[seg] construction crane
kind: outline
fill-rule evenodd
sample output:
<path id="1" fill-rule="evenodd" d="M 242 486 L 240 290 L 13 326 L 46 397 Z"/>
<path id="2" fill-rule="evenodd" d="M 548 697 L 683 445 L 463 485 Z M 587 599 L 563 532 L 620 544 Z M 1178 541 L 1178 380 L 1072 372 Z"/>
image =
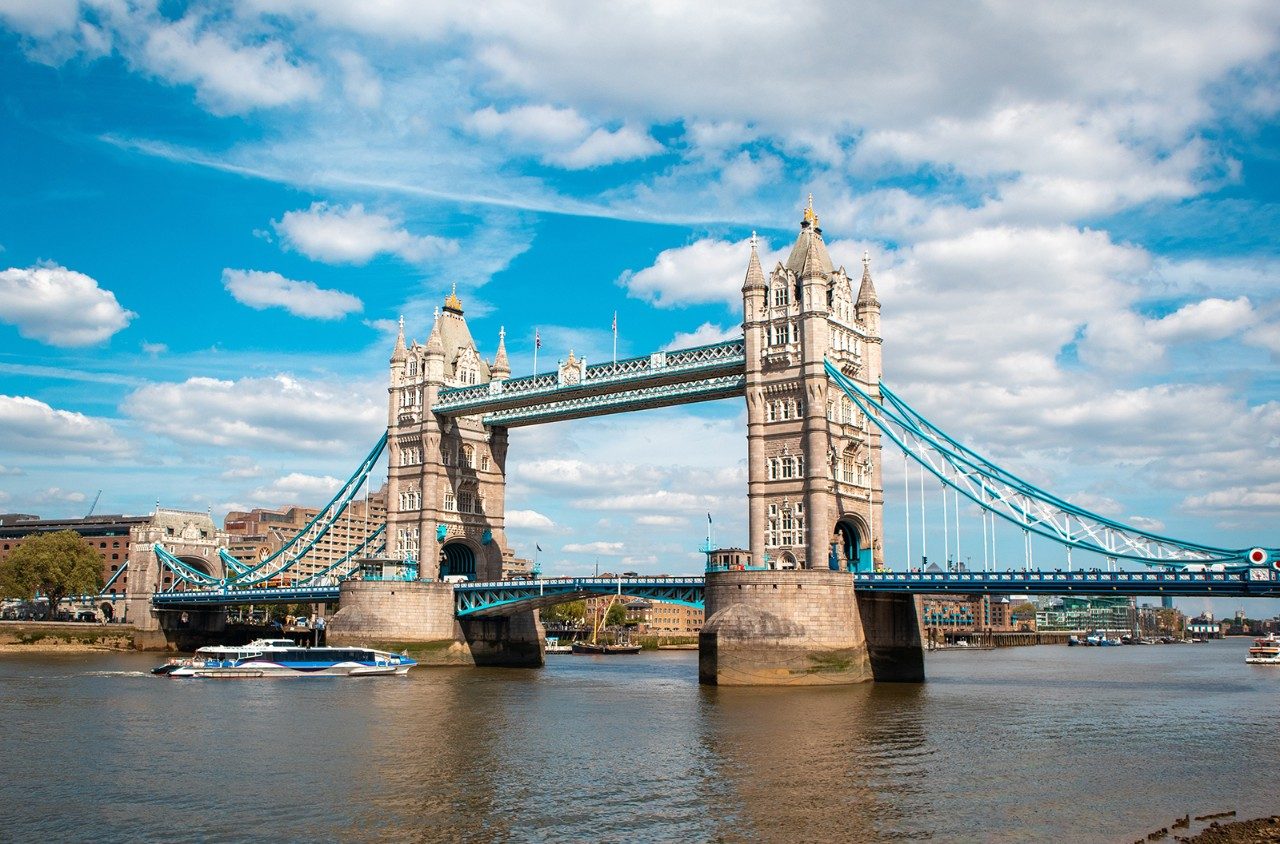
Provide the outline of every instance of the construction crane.
<path id="1" fill-rule="evenodd" d="M 101 488 L 97 493 L 85 517 L 86 519 L 90 517 L 93 513 L 98 503 L 102 493 Z"/>

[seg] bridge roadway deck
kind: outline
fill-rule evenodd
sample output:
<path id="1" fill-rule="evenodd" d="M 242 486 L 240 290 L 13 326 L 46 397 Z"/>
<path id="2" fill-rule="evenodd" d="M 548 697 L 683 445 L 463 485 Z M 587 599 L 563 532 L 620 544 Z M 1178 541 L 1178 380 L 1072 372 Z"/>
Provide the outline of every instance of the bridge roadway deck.
<path id="1" fill-rule="evenodd" d="M 1280 597 L 1280 576 L 1272 569 L 1257 568 L 1238 572 L 1162 572 L 1140 571 L 1102 572 L 1051 572 L 1047 571 L 932 573 L 877 572 L 853 574 L 855 586 L 859 590 L 924 594 L 955 594 L 1108 595 L 1202 597 Z M 460 583 L 455 586 L 456 609 L 459 616 L 505 615 L 594 595 L 616 594 L 703 607 L 703 575 L 680 576 L 610 577 L 576 577 Z M 338 585 L 266 589 L 190 591 L 157 593 L 151 601 L 159 609 L 258 604 L 329 602 L 338 600 Z"/>

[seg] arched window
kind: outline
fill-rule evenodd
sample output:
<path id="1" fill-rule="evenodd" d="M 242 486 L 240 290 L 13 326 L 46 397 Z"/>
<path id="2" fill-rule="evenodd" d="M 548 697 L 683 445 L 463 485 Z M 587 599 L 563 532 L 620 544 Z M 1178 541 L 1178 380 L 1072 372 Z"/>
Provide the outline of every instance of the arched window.
<path id="1" fill-rule="evenodd" d="M 410 359 L 407 364 L 406 374 L 411 377 L 416 376 L 417 372 L 417 363 L 416 359 Z"/>
<path id="2" fill-rule="evenodd" d="M 468 468 L 475 468 L 475 456 L 473 447 L 469 445 L 464 445 L 462 448 L 462 454 L 463 464 Z"/>

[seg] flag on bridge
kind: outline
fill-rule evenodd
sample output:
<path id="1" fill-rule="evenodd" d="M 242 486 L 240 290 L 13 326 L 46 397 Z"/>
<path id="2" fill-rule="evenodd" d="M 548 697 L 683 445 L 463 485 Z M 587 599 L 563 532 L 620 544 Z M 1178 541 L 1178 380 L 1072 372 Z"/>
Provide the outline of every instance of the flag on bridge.
<path id="1" fill-rule="evenodd" d="M 540 545 L 535 544 L 535 547 L 538 552 L 542 552 L 544 550 L 542 549 L 541 549 Z"/>

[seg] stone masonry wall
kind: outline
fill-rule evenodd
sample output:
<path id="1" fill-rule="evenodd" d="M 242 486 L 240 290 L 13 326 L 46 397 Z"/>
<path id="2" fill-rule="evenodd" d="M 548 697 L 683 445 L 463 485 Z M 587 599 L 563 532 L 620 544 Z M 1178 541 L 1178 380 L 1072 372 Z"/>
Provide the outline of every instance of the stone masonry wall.
<path id="1" fill-rule="evenodd" d="M 709 572 L 706 577 L 705 596 L 708 619 L 700 635 L 700 681 L 720 685 L 814 685 L 864 682 L 874 679 L 850 575 L 826 570 Z"/>

